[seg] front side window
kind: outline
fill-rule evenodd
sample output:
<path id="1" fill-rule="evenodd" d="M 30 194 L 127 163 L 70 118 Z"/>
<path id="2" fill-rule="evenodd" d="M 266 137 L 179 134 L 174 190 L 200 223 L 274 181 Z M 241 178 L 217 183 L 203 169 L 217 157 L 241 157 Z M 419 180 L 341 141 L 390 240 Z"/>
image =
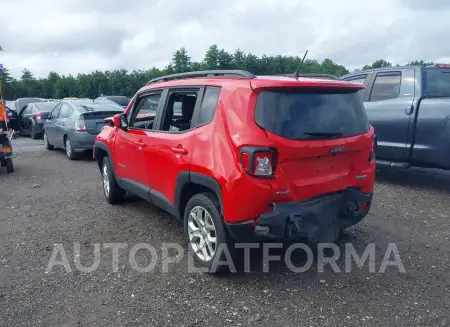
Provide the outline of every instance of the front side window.
<path id="1" fill-rule="evenodd" d="M 145 95 L 137 99 L 134 107 L 129 118 L 129 122 L 128 126 L 131 128 L 153 129 L 153 124 L 157 117 L 158 112 L 157 111 L 160 103 L 162 92 L 157 92 L 151 94 Z"/>

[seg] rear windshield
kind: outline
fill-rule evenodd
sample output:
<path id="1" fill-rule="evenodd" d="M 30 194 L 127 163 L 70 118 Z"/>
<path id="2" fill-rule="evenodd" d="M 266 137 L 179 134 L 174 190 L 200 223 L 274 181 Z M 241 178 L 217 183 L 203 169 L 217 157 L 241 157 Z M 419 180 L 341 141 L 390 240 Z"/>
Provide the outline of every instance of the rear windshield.
<path id="1" fill-rule="evenodd" d="M 450 69 L 428 68 L 426 76 L 427 84 L 427 95 L 433 97 L 450 97 Z"/>
<path id="2" fill-rule="evenodd" d="M 366 133 L 370 127 L 363 105 L 356 90 L 340 89 L 319 89 L 317 90 L 273 91 L 262 91 L 258 97 L 255 115 L 256 123 L 261 127 L 273 133 L 286 138 L 298 140 L 332 138 L 347 137 Z"/>
<path id="3" fill-rule="evenodd" d="M 123 108 L 117 105 L 118 104 L 113 105 L 107 104 L 94 104 L 90 103 L 92 104 L 81 104 L 80 107 L 85 111 L 91 112 L 94 111 L 110 111 L 123 112 Z"/>
<path id="4" fill-rule="evenodd" d="M 130 99 L 124 96 L 108 96 L 107 99 L 115 102 L 122 106 L 127 106 L 130 100 Z"/>

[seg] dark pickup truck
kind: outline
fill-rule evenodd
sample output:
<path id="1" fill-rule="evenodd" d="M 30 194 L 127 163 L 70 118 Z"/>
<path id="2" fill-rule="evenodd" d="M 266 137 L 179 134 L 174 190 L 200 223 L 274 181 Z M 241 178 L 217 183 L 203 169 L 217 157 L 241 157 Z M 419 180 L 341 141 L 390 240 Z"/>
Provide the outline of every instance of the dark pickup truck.
<path id="1" fill-rule="evenodd" d="M 450 169 L 450 64 L 438 64 L 434 66 L 401 66 L 366 70 L 351 73 L 341 77 L 342 80 L 364 84 L 366 88 L 360 92 L 370 123 L 374 127 L 377 138 L 377 148 L 376 157 L 378 166 L 387 166 L 395 168 L 406 168 L 413 166 L 432 168 Z"/>

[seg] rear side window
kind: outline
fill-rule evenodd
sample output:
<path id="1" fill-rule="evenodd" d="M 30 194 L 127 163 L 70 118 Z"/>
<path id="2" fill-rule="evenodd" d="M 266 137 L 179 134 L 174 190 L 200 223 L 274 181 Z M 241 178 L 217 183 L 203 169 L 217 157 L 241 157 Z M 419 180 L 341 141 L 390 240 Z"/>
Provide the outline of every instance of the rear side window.
<path id="1" fill-rule="evenodd" d="M 320 89 L 315 90 L 277 91 L 264 91 L 259 94 L 256 107 L 255 118 L 257 125 L 273 133 L 286 138 L 300 140 L 347 137 L 366 133 L 370 127 L 363 105 L 356 91 L 347 89 Z"/>
<path id="2" fill-rule="evenodd" d="M 73 109 L 68 105 L 64 103 L 63 103 L 59 114 L 59 118 L 67 118 L 71 116 L 73 112 Z"/>
<path id="3" fill-rule="evenodd" d="M 450 69 L 429 68 L 426 71 L 427 95 L 433 97 L 450 97 Z"/>
<path id="4" fill-rule="evenodd" d="M 199 125 L 208 123 L 212 121 L 214 117 L 221 90 L 220 88 L 216 87 L 206 87 L 201 107 L 199 122 Z"/>
<path id="5" fill-rule="evenodd" d="M 380 101 L 385 100 L 394 99 L 398 97 L 400 93 L 401 81 L 401 72 L 387 72 L 385 73 L 378 73 L 375 80 L 370 96 L 369 101 Z"/>

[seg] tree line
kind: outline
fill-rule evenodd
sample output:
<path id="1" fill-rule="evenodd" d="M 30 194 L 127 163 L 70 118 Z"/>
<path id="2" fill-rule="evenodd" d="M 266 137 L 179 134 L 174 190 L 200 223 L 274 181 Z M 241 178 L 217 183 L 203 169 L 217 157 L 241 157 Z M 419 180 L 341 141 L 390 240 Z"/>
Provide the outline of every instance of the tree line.
<path id="1" fill-rule="evenodd" d="M 95 98 L 101 95 L 125 95 L 130 97 L 151 79 L 169 74 L 200 70 L 219 69 L 240 69 L 252 72 L 257 75 L 271 75 L 292 73 L 296 71 L 301 60 L 299 56 L 285 56 L 281 55 L 271 56 L 264 55 L 259 57 L 251 53 L 245 53 L 240 48 L 231 53 L 213 44 L 206 52 L 203 60 L 199 62 L 193 61 L 184 47 L 175 51 L 169 64 L 164 68 L 153 67 L 147 70 L 134 70 L 129 72 L 124 69 L 109 71 L 96 71 L 86 74 L 70 75 L 61 75 L 55 72 L 50 72 L 47 77 L 37 79 L 29 69 L 23 69 L 20 79 L 12 78 L 6 66 L 0 74 L 0 79 L 3 90 L 4 99 L 11 100 L 22 97 L 38 97 L 59 99 L 65 97 Z M 306 59 L 302 67 L 302 73 L 320 73 L 341 76 L 349 72 L 345 66 L 336 63 L 328 58 L 320 62 L 314 59 Z M 393 63 L 380 59 L 369 65 L 363 66 L 361 70 L 383 67 L 391 67 Z M 434 63 L 416 60 L 406 64 L 430 65 Z"/>

